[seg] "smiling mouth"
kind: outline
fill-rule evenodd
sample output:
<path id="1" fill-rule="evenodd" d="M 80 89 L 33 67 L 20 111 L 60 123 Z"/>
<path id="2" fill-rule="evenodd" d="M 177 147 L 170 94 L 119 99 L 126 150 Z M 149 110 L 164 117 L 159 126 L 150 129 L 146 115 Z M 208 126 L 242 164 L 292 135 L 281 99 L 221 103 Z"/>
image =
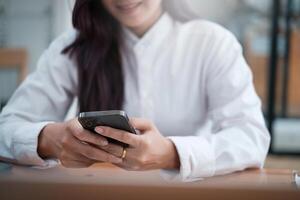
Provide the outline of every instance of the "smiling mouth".
<path id="1" fill-rule="evenodd" d="M 129 3 L 116 5 L 116 6 L 120 12 L 121 11 L 123 13 L 129 14 L 135 11 L 135 9 L 139 7 L 142 3 L 143 2 L 132 2 L 134 3 Z"/>

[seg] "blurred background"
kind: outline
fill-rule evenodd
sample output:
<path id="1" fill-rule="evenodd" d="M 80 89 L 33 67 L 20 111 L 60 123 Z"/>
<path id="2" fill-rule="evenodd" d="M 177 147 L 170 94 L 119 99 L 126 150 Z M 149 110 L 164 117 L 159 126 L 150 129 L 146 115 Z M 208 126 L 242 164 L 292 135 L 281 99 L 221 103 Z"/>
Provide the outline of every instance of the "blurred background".
<path id="1" fill-rule="evenodd" d="M 202 18 L 211 20 L 221 24 L 233 32 L 244 47 L 244 54 L 253 72 L 255 87 L 263 103 L 263 109 L 268 127 L 272 135 L 272 141 L 269 158 L 266 165 L 272 167 L 289 167 L 300 170 L 300 40 L 300 0 L 199 0 L 195 0 L 193 8 Z M 14 91 L 27 75 L 35 70 L 38 59 L 53 39 L 71 27 L 71 10 L 70 1 L 66 0 L 0 0 L 0 111 L 7 102 Z"/>

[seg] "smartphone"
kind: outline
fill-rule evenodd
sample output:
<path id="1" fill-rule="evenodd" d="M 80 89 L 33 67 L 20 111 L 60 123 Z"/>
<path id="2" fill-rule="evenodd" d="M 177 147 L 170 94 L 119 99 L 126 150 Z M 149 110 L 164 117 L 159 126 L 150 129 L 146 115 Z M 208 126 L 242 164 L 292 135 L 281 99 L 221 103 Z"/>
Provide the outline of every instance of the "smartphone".
<path id="1" fill-rule="evenodd" d="M 78 119 L 83 128 L 95 133 L 95 128 L 98 126 L 106 126 L 117 129 L 123 130 L 129 132 L 133 134 L 137 134 L 136 130 L 133 128 L 129 122 L 129 119 L 125 112 L 126 111 L 118 110 L 111 110 L 109 111 L 104 111 L 88 112 L 84 112 L 80 113 Z M 128 144 L 125 144 L 119 141 L 115 140 L 111 138 L 107 138 L 107 140 L 111 143 L 113 143 L 124 146 L 128 146 Z"/>

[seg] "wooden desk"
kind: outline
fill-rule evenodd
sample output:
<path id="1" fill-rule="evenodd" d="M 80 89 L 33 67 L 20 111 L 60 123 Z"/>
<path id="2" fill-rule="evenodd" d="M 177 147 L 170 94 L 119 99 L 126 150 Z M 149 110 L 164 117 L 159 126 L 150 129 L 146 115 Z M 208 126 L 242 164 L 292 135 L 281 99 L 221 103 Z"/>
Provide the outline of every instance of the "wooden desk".
<path id="1" fill-rule="evenodd" d="M 292 183 L 293 179 L 291 170 L 249 170 L 229 175 L 211 178 L 201 181 L 191 183 L 165 182 L 159 175 L 159 171 L 139 172 L 129 172 L 105 166 L 94 166 L 87 169 L 68 169 L 60 167 L 44 170 L 20 167 L 13 167 L 12 170 L 0 173 L 0 199 L 4 200 L 23 199 L 41 199 L 45 200 L 50 199 L 78 199 L 82 200 L 89 199 L 120 199 L 124 200 L 128 199 L 132 200 L 151 199 L 203 199 L 207 200 L 212 199 L 241 199 L 245 200 L 252 199 L 258 200 L 263 199 L 300 199 L 300 190 Z"/>

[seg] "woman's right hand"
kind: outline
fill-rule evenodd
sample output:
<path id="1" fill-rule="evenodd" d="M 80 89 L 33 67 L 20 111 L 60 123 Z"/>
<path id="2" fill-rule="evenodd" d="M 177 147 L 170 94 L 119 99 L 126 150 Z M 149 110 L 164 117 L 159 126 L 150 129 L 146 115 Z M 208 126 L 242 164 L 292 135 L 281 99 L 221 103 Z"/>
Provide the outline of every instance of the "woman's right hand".
<path id="1" fill-rule="evenodd" d="M 107 162 L 115 164 L 118 164 L 122 162 L 122 159 L 114 155 L 108 153 L 101 149 L 106 149 L 107 147 L 112 148 L 108 143 L 107 139 L 100 135 L 94 134 L 84 129 L 80 124 L 76 118 L 67 122 L 62 123 L 58 123 L 48 124 L 42 131 L 39 136 L 38 143 L 38 154 L 43 158 L 54 158 L 59 159 L 64 166 L 69 167 L 76 168 L 87 167 L 95 163 L 100 162 Z M 116 151 L 123 151 L 118 149 L 119 147 L 115 146 Z"/>

